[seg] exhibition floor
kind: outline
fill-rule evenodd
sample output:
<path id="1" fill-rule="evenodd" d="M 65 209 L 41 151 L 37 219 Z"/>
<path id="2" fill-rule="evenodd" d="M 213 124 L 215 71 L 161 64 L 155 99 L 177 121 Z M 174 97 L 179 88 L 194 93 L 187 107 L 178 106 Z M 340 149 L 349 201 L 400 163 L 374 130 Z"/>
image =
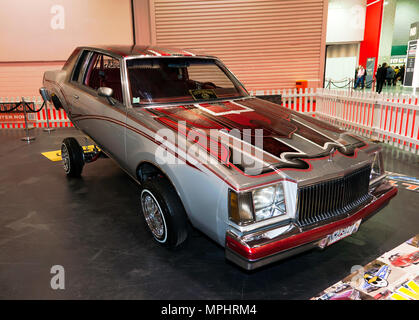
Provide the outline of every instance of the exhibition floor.
<path id="1" fill-rule="evenodd" d="M 418 233 L 419 229 L 419 188 L 410 188 L 398 181 L 399 192 L 389 205 L 364 224 L 356 234 L 337 243 L 323 251 L 311 251 L 252 272 L 246 272 L 225 260 L 223 249 L 196 229 L 182 248 L 172 251 L 162 248 L 153 240 L 139 211 L 138 185 L 110 159 L 101 159 L 85 166 L 82 179 L 67 179 L 60 162 L 51 162 L 40 153 L 59 149 L 63 138 L 69 136 L 82 137 L 81 133 L 72 128 L 59 128 L 50 135 L 37 128 L 32 133 L 37 139 L 30 144 L 20 141 L 24 130 L 0 130 L 0 299 L 309 299 L 346 276 L 354 265 L 364 265 Z M 419 177 L 419 157 L 384 145 L 386 170 L 412 177 Z M 53 290 L 49 284 L 53 276 L 50 272 L 53 265 L 62 265 L 65 271 L 65 290 Z"/>

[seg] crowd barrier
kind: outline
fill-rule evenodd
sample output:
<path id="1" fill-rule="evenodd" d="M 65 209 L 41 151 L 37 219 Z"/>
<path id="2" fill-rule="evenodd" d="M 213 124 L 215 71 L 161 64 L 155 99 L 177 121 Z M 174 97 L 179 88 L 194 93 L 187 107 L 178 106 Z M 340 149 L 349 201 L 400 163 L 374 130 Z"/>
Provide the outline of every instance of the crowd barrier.
<path id="1" fill-rule="evenodd" d="M 354 87 L 356 82 L 354 78 L 345 78 L 341 80 L 335 80 L 327 78 L 325 80 L 325 88 L 328 89 L 339 89 L 354 90 Z M 376 81 L 377 80 L 373 79 L 368 81 L 366 79 L 364 82 L 364 86 L 367 90 L 369 89 L 373 91 L 375 90 Z M 362 87 L 361 83 L 358 87 Z"/>
<path id="2" fill-rule="evenodd" d="M 315 115 L 316 109 L 316 90 L 313 88 L 307 88 L 303 89 L 288 89 L 266 90 L 260 90 L 250 91 L 250 94 L 258 96 L 281 96 L 282 105 L 288 108 L 296 111 L 310 114 Z"/>
<path id="3" fill-rule="evenodd" d="M 417 96 L 402 94 L 382 93 L 342 90 L 336 90 L 325 88 L 308 88 L 304 89 L 290 89 L 258 90 L 250 91 L 251 95 L 281 97 L 282 105 L 287 108 L 314 116 L 365 137 L 388 143 L 406 151 L 417 154 L 419 150 L 419 102 Z M 14 114 L 0 113 L 0 128 L 4 129 L 13 128 L 25 128 L 25 123 L 23 113 L 15 112 Z M 57 110 L 50 105 L 48 109 L 50 127 L 55 128 L 73 126 L 63 109 Z M 42 128 L 47 127 L 47 120 L 45 108 L 38 113 L 28 112 L 28 126 Z M 25 101 L 32 102 L 36 109 L 40 108 L 43 102 L 42 97 L 24 97 Z M 21 97 L 14 99 L 0 99 L 0 104 L 4 110 L 8 103 L 15 103 L 21 101 Z"/>
<path id="4" fill-rule="evenodd" d="M 387 93 L 378 94 L 374 92 L 352 92 L 337 90 L 317 89 L 316 98 L 317 103 L 316 116 L 320 119 L 327 121 L 363 136 L 390 144 L 409 152 L 418 153 L 419 147 L 419 108 L 418 97 L 411 95 Z"/>
<path id="5" fill-rule="evenodd" d="M 22 107 L 10 113 L 0 113 L 0 129 L 25 129 L 24 113 Z M 50 104 L 48 110 L 49 120 L 49 124 L 51 128 L 66 127 L 73 127 L 73 124 L 69 120 L 64 110 L 63 109 L 57 110 Z M 46 109 L 44 108 L 39 112 L 32 112 L 31 110 L 27 110 L 27 120 L 29 129 L 34 127 L 43 128 L 47 128 L 47 120 Z M 0 110 L 10 110 L 12 105 L 18 103 L 22 100 L 21 96 L 16 98 L 0 98 Z M 40 96 L 34 96 L 32 97 L 23 97 L 26 102 L 34 106 L 35 109 L 39 110 L 44 102 Z"/>

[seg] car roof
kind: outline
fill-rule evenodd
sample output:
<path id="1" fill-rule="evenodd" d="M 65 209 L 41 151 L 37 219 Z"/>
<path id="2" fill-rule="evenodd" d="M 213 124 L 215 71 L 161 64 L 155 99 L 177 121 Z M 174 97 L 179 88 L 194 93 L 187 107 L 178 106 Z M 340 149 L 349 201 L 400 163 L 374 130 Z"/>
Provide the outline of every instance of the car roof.
<path id="1" fill-rule="evenodd" d="M 155 46 L 126 45 L 105 45 L 103 46 L 79 47 L 79 49 L 88 49 L 93 50 L 98 49 L 107 52 L 111 53 L 118 56 L 125 57 L 135 56 L 138 57 L 148 57 L 173 56 L 171 57 L 180 56 L 189 57 L 193 56 L 204 57 L 213 57 L 208 55 L 198 53 L 194 51 L 187 50 L 175 48 L 166 48 Z"/>

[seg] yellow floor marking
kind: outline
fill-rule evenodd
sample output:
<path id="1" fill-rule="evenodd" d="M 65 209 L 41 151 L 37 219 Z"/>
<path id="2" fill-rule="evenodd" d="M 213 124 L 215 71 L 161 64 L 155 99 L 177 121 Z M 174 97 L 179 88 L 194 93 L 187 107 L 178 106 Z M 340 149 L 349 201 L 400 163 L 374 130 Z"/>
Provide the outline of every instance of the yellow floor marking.
<path id="1" fill-rule="evenodd" d="M 62 160 L 61 156 L 61 152 L 60 150 L 56 150 L 56 151 L 45 152 L 41 154 L 50 160 L 53 161 L 60 161 Z"/>
<path id="2" fill-rule="evenodd" d="M 60 161 L 62 160 L 61 155 L 61 150 L 57 150 L 53 151 L 46 152 L 40 153 L 51 161 Z M 87 146 L 83 146 L 83 150 L 89 152 L 94 150 L 94 145 L 91 145 Z M 99 147 L 98 150 L 100 150 Z"/>

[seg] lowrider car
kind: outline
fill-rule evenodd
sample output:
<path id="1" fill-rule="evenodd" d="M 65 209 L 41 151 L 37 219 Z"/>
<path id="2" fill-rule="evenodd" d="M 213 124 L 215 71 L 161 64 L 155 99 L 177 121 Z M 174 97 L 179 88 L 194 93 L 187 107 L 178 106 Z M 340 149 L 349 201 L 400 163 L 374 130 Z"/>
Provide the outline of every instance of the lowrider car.
<path id="1" fill-rule="evenodd" d="M 61 70 L 45 72 L 41 92 L 57 109 L 63 108 L 74 125 L 93 140 L 98 148 L 85 153 L 75 138 L 66 138 L 62 144 L 63 165 L 68 176 L 79 176 L 85 164 L 93 161 L 103 154 L 115 160 L 140 186 L 141 211 L 154 239 L 166 247 L 178 247 L 187 237 L 190 224 L 224 247 L 226 258 L 244 268 L 250 270 L 315 247 L 324 248 L 357 231 L 360 224 L 385 205 L 396 195 L 397 189 L 386 181 L 380 146 L 314 118 L 251 95 L 239 81 L 218 58 L 178 49 L 132 46 L 113 46 L 109 47 L 77 47 Z"/>

